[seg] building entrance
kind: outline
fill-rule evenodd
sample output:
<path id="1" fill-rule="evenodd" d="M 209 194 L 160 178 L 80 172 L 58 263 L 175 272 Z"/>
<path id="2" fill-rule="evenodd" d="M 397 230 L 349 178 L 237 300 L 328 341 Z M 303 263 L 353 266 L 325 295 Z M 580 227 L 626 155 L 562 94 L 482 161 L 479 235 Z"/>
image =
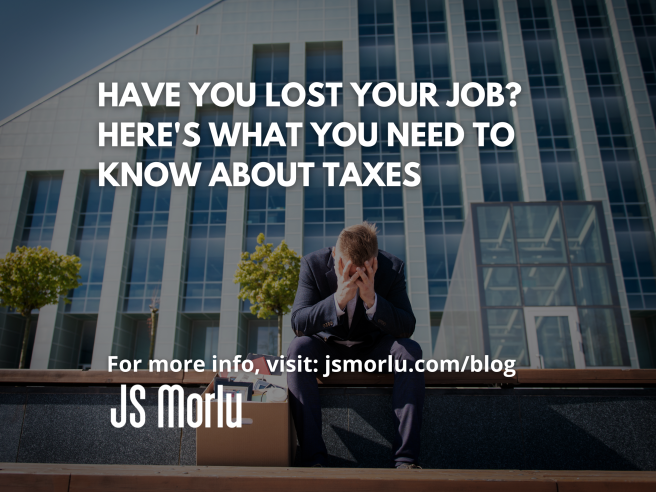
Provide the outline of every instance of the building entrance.
<path id="1" fill-rule="evenodd" d="M 525 307 L 524 312 L 530 367 L 535 368 L 581 369 L 586 367 L 577 309 L 573 307 Z"/>

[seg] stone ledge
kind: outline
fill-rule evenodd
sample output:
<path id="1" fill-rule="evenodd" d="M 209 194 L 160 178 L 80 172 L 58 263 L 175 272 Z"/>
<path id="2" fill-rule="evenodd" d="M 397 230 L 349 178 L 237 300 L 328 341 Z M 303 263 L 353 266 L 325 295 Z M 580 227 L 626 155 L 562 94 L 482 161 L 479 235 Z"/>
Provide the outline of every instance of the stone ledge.
<path id="1" fill-rule="evenodd" d="M 499 491 L 578 492 L 597 490 L 625 492 L 646 492 L 656 488 L 656 472 L 530 471 L 512 470 L 399 470 L 364 469 L 352 470 L 330 468 L 326 469 L 234 467 L 77 465 L 56 465 L 0 463 L 0 489 L 7 492 L 22 491 L 38 492 L 44 490 L 63 492 L 86 491 L 116 491 L 163 492 L 169 490 L 204 491 L 252 491 L 271 490 L 329 492 L 336 490 L 357 491 L 402 490 L 409 487 L 414 491 Z"/>
<path id="2" fill-rule="evenodd" d="M 504 377 L 502 373 L 466 372 L 425 373 L 426 387 L 486 387 L 490 386 L 525 387 L 656 387 L 656 369 L 518 369 L 514 377 Z M 212 371 L 181 373 L 152 373 L 145 371 L 123 373 L 119 372 L 68 370 L 35 370 L 1 369 L 0 374 L 0 385 L 22 385 L 27 384 L 50 385 L 105 385 L 138 384 L 154 385 L 165 384 L 207 385 L 214 374 Z M 376 373 L 345 373 L 317 379 L 322 386 L 342 387 L 351 386 L 375 387 L 380 386 L 393 386 L 393 375 Z"/>

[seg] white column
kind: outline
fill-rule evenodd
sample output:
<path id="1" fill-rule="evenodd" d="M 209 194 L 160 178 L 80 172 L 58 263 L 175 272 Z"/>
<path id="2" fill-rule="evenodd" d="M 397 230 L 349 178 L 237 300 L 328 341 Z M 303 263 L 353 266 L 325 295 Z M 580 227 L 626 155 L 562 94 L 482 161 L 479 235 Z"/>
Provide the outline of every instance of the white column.
<path id="1" fill-rule="evenodd" d="M 131 238 L 131 229 L 136 191 L 130 181 L 128 186 L 116 188 L 115 193 L 103 280 L 96 330 L 91 369 L 96 370 L 108 370 L 108 358 L 112 353 L 115 329 L 120 329 L 122 306 L 122 281 L 127 272 L 129 257 L 129 246 Z"/>
<path id="2" fill-rule="evenodd" d="M 288 246 L 299 254 L 302 254 L 303 232 L 304 192 L 301 173 L 297 172 L 297 180 L 294 185 L 286 189 L 285 220 L 285 240 Z M 290 54 L 289 81 L 305 85 L 305 42 L 299 41 L 290 44 Z M 296 148 L 291 146 L 288 131 L 288 142 L 287 153 L 288 173 L 290 163 L 304 161 L 304 127 L 298 131 L 298 140 Z M 291 314 L 283 316 L 282 353 L 286 354 L 287 348 L 295 336 L 291 327 Z M 304 122 L 304 105 L 294 108 L 288 108 L 288 122 Z M 315 166 L 321 166 L 321 163 L 315 162 Z"/>
<path id="3" fill-rule="evenodd" d="M 650 101 L 645 82 L 641 63 L 627 6 L 625 1 L 611 0 L 606 0 L 606 7 L 617 56 L 619 70 L 625 95 L 629 119 L 639 160 L 644 189 L 648 205 L 650 218 L 656 217 L 656 199 L 654 178 L 656 178 L 656 130 Z"/>
<path id="4" fill-rule="evenodd" d="M 241 337 L 241 345 L 239 334 L 241 328 L 241 303 L 238 297 L 239 285 L 234 283 L 234 275 L 241 257 L 244 245 L 246 205 L 247 191 L 245 187 L 230 187 L 228 195 L 228 205 L 226 227 L 221 303 L 221 314 L 219 336 L 218 358 L 232 358 L 239 351 L 245 351 L 246 343 L 244 333 Z M 240 81 L 251 81 L 251 72 L 253 53 L 253 44 L 248 44 L 241 45 L 243 65 Z M 238 145 L 231 149 L 231 167 L 236 162 L 248 162 L 248 148 Z M 250 114 L 250 109 L 235 105 L 233 116 L 233 122 L 249 122 Z M 229 173 L 232 177 L 232 168 Z M 235 46 L 235 51 L 240 48 Z"/>
<path id="5" fill-rule="evenodd" d="M 463 205 L 465 216 L 469 214 L 469 204 L 483 202 L 484 198 L 479 151 L 475 134 L 467 129 L 472 129 L 472 124 L 475 120 L 475 110 L 460 103 L 456 108 L 456 120 L 465 130 L 465 138 L 459 149 L 459 153 L 463 198 Z M 462 0 L 445 0 L 449 50 L 452 80 L 459 82 L 461 87 L 471 81 L 470 63 L 463 5 Z"/>
<path id="6" fill-rule="evenodd" d="M 50 249 L 62 255 L 69 254 L 71 231 L 74 226 L 75 209 L 79 183 L 80 174 L 79 170 L 69 170 L 64 173 L 52 240 Z M 58 312 L 58 305 L 50 305 L 40 309 L 30 368 L 35 369 L 48 369 L 52 344 Z"/>
<path id="7" fill-rule="evenodd" d="M 187 184 L 179 187 L 172 185 L 166 243 L 160 298 L 156 341 L 154 357 L 158 359 L 165 359 L 170 360 L 175 357 L 176 333 L 179 327 L 180 316 L 179 315 L 181 291 L 181 277 L 184 266 L 184 258 L 187 224 L 188 207 L 190 190 Z M 196 112 L 195 97 L 188 91 L 183 90 L 179 116 L 180 130 L 178 134 L 174 161 L 180 166 L 183 162 L 187 162 L 192 172 L 195 164 L 191 161 L 193 148 L 182 145 L 186 137 L 182 130 L 185 124 L 194 121 Z"/>
<path id="8" fill-rule="evenodd" d="M 343 95 L 343 121 L 352 124 L 356 129 L 360 119 L 360 109 L 357 103 L 357 97 L 349 82 L 359 83 L 359 44 L 356 33 L 353 40 L 345 40 L 342 45 L 343 53 L 343 80 L 345 81 Z M 362 223 L 363 219 L 362 200 L 362 190 L 353 183 L 348 183 L 344 188 L 345 214 L 345 227 Z M 362 167 L 361 147 L 356 143 L 344 149 L 344 166 L 349 162 L 354 162 L 360 174 Z M 354 28 L 357 34 L 357 21 Z"/>
<path id="9" fill-rule="evenodd" d="M 421 345 L 423 353 L 427 355 L 432 354 L 430 316 L 427 271 L 426 246 L 424 223 L 422 184 L 415 187 L 403 187 L 404 197 L 404 217 L 406 237 L 406 264 L 408 284 L 408 293 L 416 320 L 416 324 L 413 339 Z M 412 30 L 409 0 L 395 0 L 396 53 L 398 82 L 403 82 L 406 86 L 415 81 Z M 418 122 L 417 107 L 404 108 L 399 105 L 399 124 Z M 420 162 L 420 153 L 417 147 L 401 147 L 401 156 L 402 166 L 409 162 Z"/>
<path id="10" fill-rule="evenodd" d="M 515 146 L 519 163 L 524 201 L 545 201 L 546 199 L 532 103 L 521 30 L 517 8 L 517 0 L 500 0 L 498 4 L 499 10 L 499 19 L 503 40 L 504 55 L 508 82 L 516 82 L 522 87 L 522 91 L 516 98 L 516 106 L 511 109 L 513 116 L 513 126 L 515 130 Z"/>

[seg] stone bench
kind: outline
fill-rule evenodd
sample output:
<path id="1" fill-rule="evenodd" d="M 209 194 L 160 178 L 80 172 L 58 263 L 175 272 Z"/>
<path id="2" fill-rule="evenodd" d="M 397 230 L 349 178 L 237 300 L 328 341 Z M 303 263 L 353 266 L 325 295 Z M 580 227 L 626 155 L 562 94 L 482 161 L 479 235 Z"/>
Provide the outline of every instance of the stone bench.
<path id="1" fill-rule="evenodd" d="M 428 374 L 422 438 L 421 465 L 433 469 L 465 469 L 644 470 L 656 470 L 656 424 L 656 394 L 654 370 L 519 370 L 511 383 L 478 373 Z M 195 430 L 190 428 L 157 428 L 157 387 L 162 384 L 183 384 L 185 393 L 201 393 L 212 374 L 194 374 L 106 373 L 98 371 L 64 371 L 0 370 L 0 462 L 147 465 L 195 465 Z M 394 431 L 391 415 L 391 375 L 363 374 L 328 378 L 321 382 L 324 434 L 332 465 L 344 468 L 383 468 L 389 466 Z M 110 408 L 118 408 L 120 401 L 120 387 L 122 383 L 146 385 L 146 424 L 141 430 L 130 427 L 115 430 L 110 423 Z"/>

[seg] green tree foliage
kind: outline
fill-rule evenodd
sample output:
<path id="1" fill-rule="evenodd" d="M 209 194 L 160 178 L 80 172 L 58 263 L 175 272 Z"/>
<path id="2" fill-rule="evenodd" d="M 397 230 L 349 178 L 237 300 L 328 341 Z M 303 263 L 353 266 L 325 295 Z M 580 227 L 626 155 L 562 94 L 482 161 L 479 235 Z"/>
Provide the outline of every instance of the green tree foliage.
<path id="1" fill-rule="evenodd" d="M 58 302 L 60 296 L 65 296 L 69 291 L 81 285 L 79 281 L 80 259 L 73 255 L 60 255 L 54 251 L 39 246 L 38 248 L 17 247 L 15 252 L 8 253 L 4 259 L 0 259 L 0 305 L 13 308 L 25 318 L 25 327 L 19 367 L 24 369 L 27 364 L 26 357 L 30 331 L 31 314 L 33 310 Z M 70 303 L 69 299 L 64 298 L 64 302 Z"/>
<path id="2" fill-rule="evenodd" d="M 252 303 L 251 312 L 264 319 L 276 315 L 278 319 L 278 356 L 282 351 L 282 325 L 283 315 L 289 313 L 293 304 L 298 285 L 301 257 L 294 251 L 289 248 L 284 240 L 274 250 L 271 243 L 264 244 L 264 234 L 260 233 L 257 238 L 258 245 L 253 253 L 243 252 L 234 279 L 235 283 L 241 284 L 239 298 L 243 300 L 247 299 Z"/>

